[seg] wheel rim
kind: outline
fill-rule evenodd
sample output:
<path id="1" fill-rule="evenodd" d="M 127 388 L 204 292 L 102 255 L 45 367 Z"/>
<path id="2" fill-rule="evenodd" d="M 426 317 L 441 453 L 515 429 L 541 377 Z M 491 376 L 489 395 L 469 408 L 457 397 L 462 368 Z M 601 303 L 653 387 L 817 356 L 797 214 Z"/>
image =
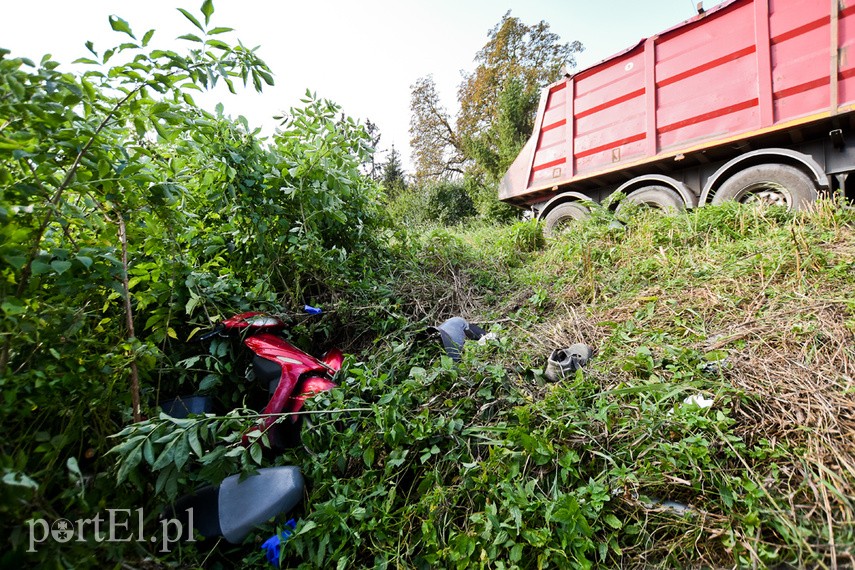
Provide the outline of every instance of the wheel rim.
<path id="1" fill-rule="evenodd" d="M 552 226 L 552 231 L 559 232 L 568 229 L 571 225 L 577 221 L 577 218 L 571 215 L 565 215 L 556 219 Z"/>
<path id="2" fill-rule="evenodd" d="M 545 230 L 548 235 L 553 235 L 567 230 L 577 223 L 577 222 L 586 217 L 587 210 L 577 206 L 569 207 L 563 205 L 558 207 L 564 211 L 555 210 L 547 215 L 546 220 L 546 226 Z M 555 219 L 551 217 L 555 215 Z"/>
<path id="3" fill-rule="evenodd" d="M 625 197 L 617 206 L 618 213 L 628 207 L 635 207 L 641 210 L 647 211 L 654 210 L 661 214 L 669 214 L 678 212 L 684 209 L 684 204 L 683 200 L 676 192 L 669 188 L 660 186 L 648 186 L 636 190 Z"/>
<path id="4" fill-rule="evenodd" d="M 789 193 L 783 185 L 772 182 L 764 182 L 748 186 L 741 191 L 735 198 L 738 202 L 748 204 L 760 204 L 770 206 L 776 206 L 791 207 L 791 198 Z"/>
<path id="5" fill-rule="evenodd" d="M 553 224 L 545 229 L 544 234 L 553 237 L 569 231 L 576 220 L 571 216 L 563 216 L 555 221 Z"/>

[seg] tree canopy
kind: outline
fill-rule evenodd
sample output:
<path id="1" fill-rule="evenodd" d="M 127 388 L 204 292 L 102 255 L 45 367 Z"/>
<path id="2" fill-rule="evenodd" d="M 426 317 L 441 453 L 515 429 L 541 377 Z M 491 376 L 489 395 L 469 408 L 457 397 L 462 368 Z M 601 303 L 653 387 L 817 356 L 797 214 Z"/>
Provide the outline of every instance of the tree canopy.
<path id="1" fill-rule="evenodd" d="M 465 160 L 462 144 L 453 125 L 453 119 L 441 102 L 433 77 L 429 75 L 417 80 L 411 87 L 411 111 L 410 130 L 416 179 L 421 181 L 447 178 L 462 173 Z"/>
<path id="2" fill-rule="evenodd" d="M 529 26 L 509 12 L 488 33 L 488 40 L 475 57 L 476 68 L 464 77 L 457 94 L 460 110 L 454 120 L 441 104 L 433 79 L 429 76 L 420 79 L 412 86 L 411 99 L 412 116 L 410 129 L 415 157 L 417 178 L 433 179 L 452 176 L 476 168 L 497 179 L 513 159 L 531 132 L 540 89 L 550 82 L 558 79 L 563 71 L 576 66 L 574 55 L 584 49 L 579 41 L 563 42 L 545 20 Z"/>

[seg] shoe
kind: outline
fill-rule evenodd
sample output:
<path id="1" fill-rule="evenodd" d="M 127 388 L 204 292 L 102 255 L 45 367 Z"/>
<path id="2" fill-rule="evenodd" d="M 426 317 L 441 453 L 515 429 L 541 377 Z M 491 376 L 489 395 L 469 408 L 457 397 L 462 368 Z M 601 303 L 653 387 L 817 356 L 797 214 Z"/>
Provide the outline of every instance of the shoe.
<path id="1" fill-rule="evenodd" d="M 554 350 L 548 358 L 547 364 L 544 374 L 548 380 L 555 382 L 566 377 L 578 370 L 587 365 L 588 360 L 593 356 L 593 348 L 583 343 L 578 343 L 566 348 Z"/>

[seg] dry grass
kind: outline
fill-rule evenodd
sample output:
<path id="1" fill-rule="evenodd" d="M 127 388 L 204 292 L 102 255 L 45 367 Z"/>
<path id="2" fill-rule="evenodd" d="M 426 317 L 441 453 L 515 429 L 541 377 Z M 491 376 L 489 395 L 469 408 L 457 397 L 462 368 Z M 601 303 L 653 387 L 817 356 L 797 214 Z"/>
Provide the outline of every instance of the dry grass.
<path id="1" fill-rule="evenodd" d="M 523 352 L 544 357 L 553 349 L 584 341 L 602 350 L 593 368 L 604 391 L 639 382 L 631 373 L 620 370 L 620 360 L 646 344 L 656 353 L 658 341 L 704 354 L 727 354 L 727 363 L 719 374 L 730 395 L 730 416 L 737 421 L 733 431 L 749 448 L 762 442 L 773 452 L 781 450 L 775 460 L 756 460 L 743 450 L 731 449 L 733 467 L 742 470 L 757 484 L 778 527 L 771 533 L 741 531 L 727 512 L 708 512 L 694 505 L 696 516 L 690 524 L 644 505 L 631 495 L 625 497 L 626 507 L 651 530 L 646 548 L 635 548 L 624 554 L 643 565 L 673 558 L 673 549 L 688 548 L 705 565 L 763 564 L 759 548 L 777 549 L 776 539 L 788 542 L 798 550 L 798 558 L 827 568 L 855 567 L 855 347 L 855 231 L 834 203 L 821 203 L 814 212 L 792 220 L 771 219 L 765 211 L 744 209 L 729 218 L 731 231 L 718 233 L 711 228 L 685 242 L 686 231 L 696 231 L 702 225 L 696 218 L 685 221 L 640 223 L 621 240 L 601 232 L 568 249 L 546 252 L 544 276 L 563 285 L 553 290 L 551 314 L 536 324 L 517 323 Z M 747 558 L 736 559 L 720 539 L 730 531 Z M 609 250 L 601 262 L 585 263 L 583 257 Z M 615 333 L 632 322 L 634 334 L 623 337 Z M 667 382 L 669 373 L 659 371 Z"/>

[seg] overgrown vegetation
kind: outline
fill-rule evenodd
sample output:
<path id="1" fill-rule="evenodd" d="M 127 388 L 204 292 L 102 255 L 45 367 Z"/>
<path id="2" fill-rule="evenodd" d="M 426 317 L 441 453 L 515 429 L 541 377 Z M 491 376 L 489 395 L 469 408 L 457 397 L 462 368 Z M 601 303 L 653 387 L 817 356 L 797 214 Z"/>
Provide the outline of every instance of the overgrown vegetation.
<path id="1" fill-rule="evenodd" d="M 51 60 L 35 63 L 0 53 L 0 241 L 2 364 L 2 530 L 8 540 L 0 566 L 100 567 L 121 561 L 131 567 L 266 567 L 258 543 L 280 529 L 272 522 L 239 545 L 181 542 L 169 554 L 146 542 L 47 542 L 27 553 L 26 519 L 83 519 L 109 508 L 144 508 L 148 526 L 176 496 L 233 474 L 271 465 L 300 465 L 308 486 L 295 535 L 283 546 L 282 567 L 472 567 L 517 568 L 803 566 L 831 567 L 855 564 L 855 387 L 853 383 L 855 212 L 830 199 L 806 214 L 728 204 L 671 216 L 628 209 L 621 225 L 605 207 L 548 241 L 535 221 L 496 226 L 472 221 L 483 206 L 467 182 L 438 184 L 428 203 L 407 208 L 402 187 L 388 212 L 380 189 L 359 171 L 371 152 L 368 133 L 334 104 L 309 95 L 272 140 L 264 141 L 243 122 L 195 107 L 190 90 L 220 81 L 270 82 L 269 71 L 254 53 L 220 39 L 229 30 L 209 27 L 214 6 L 205 1 L 200 17 L 185 14 L 194 29 L 187 54 L 154 50 L 118 18 L 112 27 L 131 38 L 83 75 L 63 74 Z M 290 316 L 303 302 L 324 306 L 324 316 L 292 321 L 291 340 L 312 353 L 337 343 L 350 354 L 333 390 L 309 401 L 302 445 L 280 455 L 264 450 L 262 433 L 240 441 L 255 421 L 236 348 L 221 338 L 207 346 L 185 342 L 204 328 L 239 310 L 266 310 Z M 461 363 L 453 363 L 423 330 L 455 314 L 486 326 L 497 339 L 467 343 Z M 552 385 L 541 374 L 549 351 L 578 342 L 591 343 L 598 352 L 587 368 Z M 158 401 L 197 389 L 215 395 L 222 412 L 180 421 L 159 415 Z M 434 218 L 408 218 L 431 209 Z"/>
<path id="2" fill-rule="evenodd" d="M 469 232 L 448 237 L 442 266 L 449 271 L 449 286 L 457 288 L 453 310 L 487 323 L 500 338 L 485 345 L 467 344 L 463 362 L 456 366 L 435 346 L 401 333 L 350 365 L 341 375 L 342 389 L 314 403 L 316 409 L 361 409 L 322 419 L 304 435 L 305 447 L 281 461 L 301 461 L 313 484 L 302 523 L 290 547 L 289 563 L 370 567 L 540 567 L 845 565 L 852 562 L 855 472 L 852 433 L 853 380 L 851 374 L 855 309 L 847 291 L 852 288 L 853 213 L 837 204 L 824 201 L 813 214 L 800 215 L 729 205 L 672 217 L 642 213 L 617 230 L 606 211 L 534 253 L 521 253 L 520 227 Z M 592 343 L 599 352 L 589 368 L 557 384 L 545 383 L 541 371 L 549 350 L 581 341 Z M 711 409 L 683 401 L 694 394 L 713 400 Z"/>

